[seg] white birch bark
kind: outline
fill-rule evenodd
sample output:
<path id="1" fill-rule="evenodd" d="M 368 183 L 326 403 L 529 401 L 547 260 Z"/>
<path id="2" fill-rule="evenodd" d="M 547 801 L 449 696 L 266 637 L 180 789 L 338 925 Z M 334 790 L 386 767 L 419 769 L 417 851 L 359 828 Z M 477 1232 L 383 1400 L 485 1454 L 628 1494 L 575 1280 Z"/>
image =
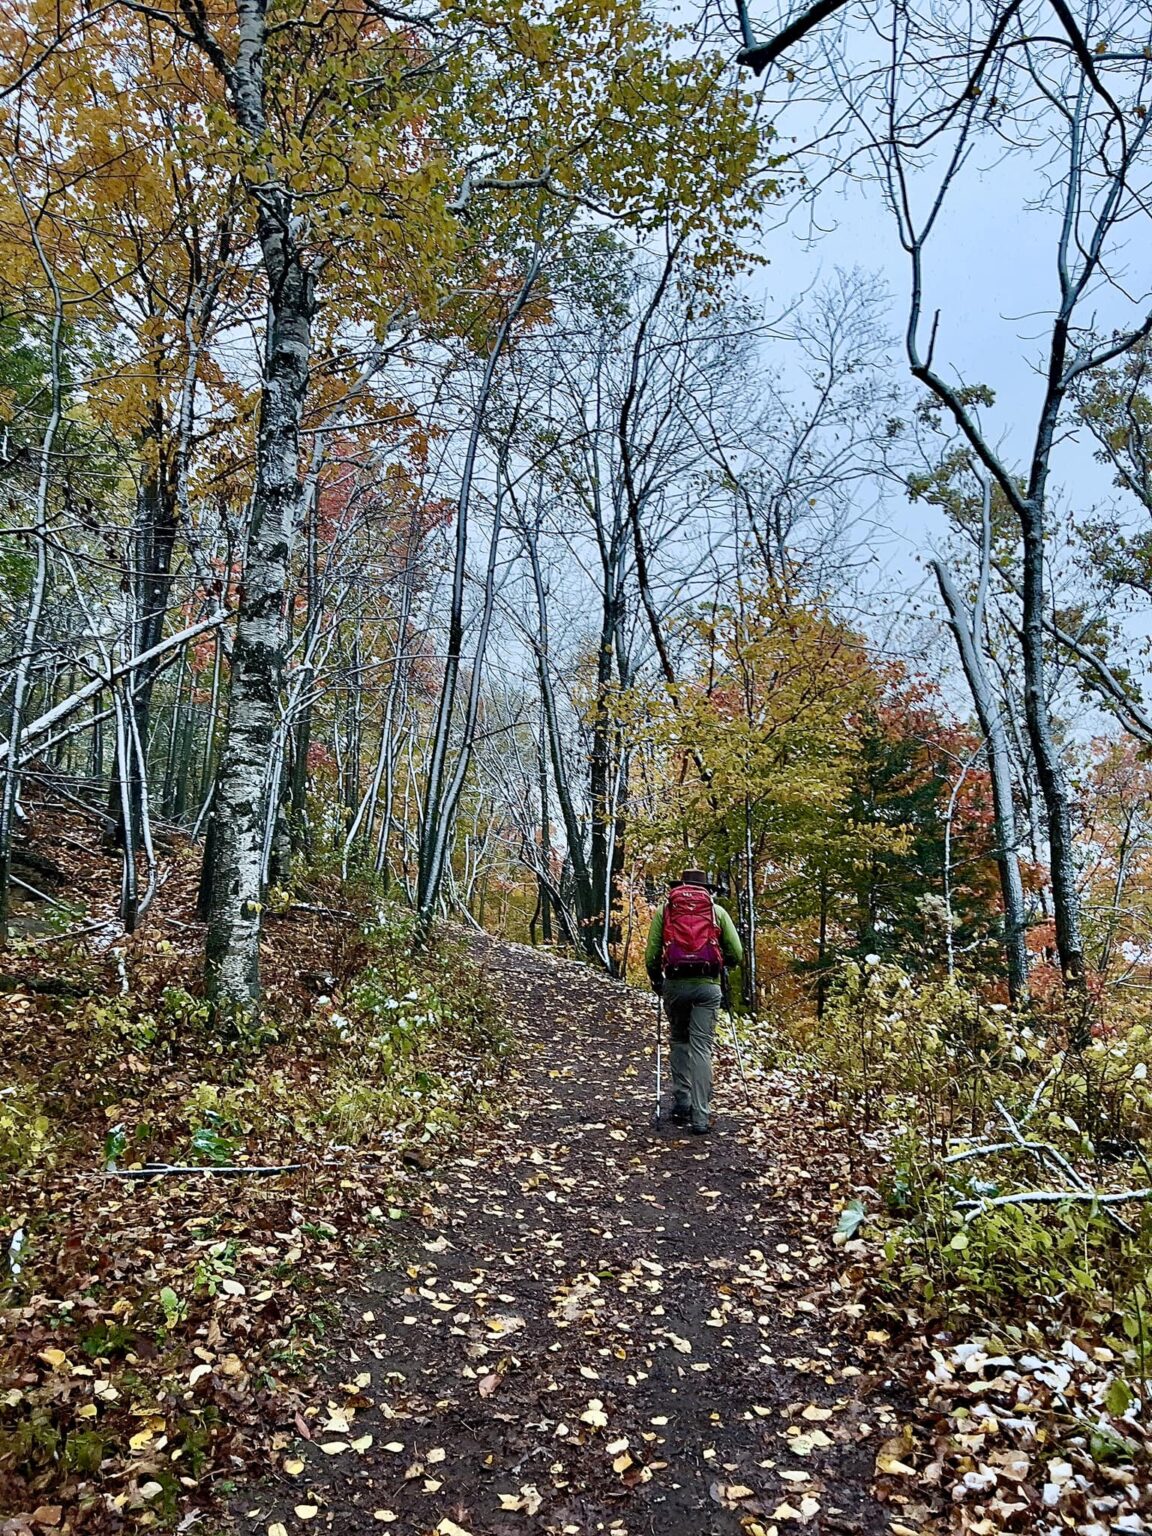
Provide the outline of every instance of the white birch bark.
<path id="1" fill-rule="evenodd" d="M 948 569 L 937 559 L 931 564 L 948 613 L 949 626 L 952 631 L 986 745 L 992 786 L 996 857 L 1004 909 L 1004 938 L 1010 994 L 1014 1002 L 1026 998 L 1028 989 L 1028 958 L 1025 940 L 1026 925 L 1025 904 L 1020 870 L 1009 744 L 1002 711 L 994 691 L 983 657 L 983 606 L 980 598 L 974 611 L 968 612 Z M 981 569 L 981 595 L 987 585 L 987 535 Z"/>
<path id="2" fill-rule="evenodd" d="M 315 302 L 313 277 L 299 243 L 299 222 L 290 192 L 271 170 L 265 182 L 252 186 L 263 269 L 269 296 L 267 341 L 257 441 L 255 485 L 228 692 L 228 716 L 215 785 L 207 878 L 206 988 L 210 998 L 225 1010 L 244 1013 L 258 1000 L 266 799 L 271 782 L 270 759 L 279 735 L 281 693 L 288 639 L 286 601 L 292 544 L 300 513 L 299 449 L 302 412 L 308 384 Z M 264 62 L 267 22 L 264 0 L 237 0 L 237 53 L 231 63 L 199 17 L 189 16 L 197 41 L 223 75 L 233 116 L 255 151 L 262 149 L 267 133 Z"/>
<path id="3" fill-rule="evenodd" d="M 20 783 L 20 744 L 24 735 L 24 723 L 48 580 L 48 514 L 54 444 L 62 417 L 61 348 L 64 313 L 61 290 L 42 244 L 10 161 L 7 166 L 27 224 L 40 267 L 51 292 L 53 304 L 49 346 L 50 392 L 49 414 L 41 440 L 35 504 L 34 539 L 36 566 L 22 633 L 21 648 L 16 662 L 8 724 L 8 740 L 14 749 L 6 755 L 3 785 L 0 795 L 0 944 L 7 941 L 13 841 Z"/>

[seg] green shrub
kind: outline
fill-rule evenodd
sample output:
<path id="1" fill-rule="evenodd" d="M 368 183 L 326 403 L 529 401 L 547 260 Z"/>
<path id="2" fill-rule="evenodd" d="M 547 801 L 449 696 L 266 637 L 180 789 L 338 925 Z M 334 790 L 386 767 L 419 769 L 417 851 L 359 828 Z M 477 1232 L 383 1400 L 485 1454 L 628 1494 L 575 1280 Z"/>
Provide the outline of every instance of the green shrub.
<path id="1" fill-rule="evenodd" d="M 50 1137 L 50 1122 L 39 1102 L 26 1089 L 15 1086 L 0 1087 L 0 1168 L 13 1173 L 28 1169 L 43 1161 Z"/>
<path id="2" fill-rule="evenodd" d="M 882 1123 L 914 1125 L 931 1146 L 943 1147 L 956 1125 L 980 1125 L 997 1093 L 1023 1081 L 1031 1051 L 1021 1047 L 1011 1031 L 1012 1019 L 1003 1005 L 987 1004 L 957 981 L 915 983 L 898 965 L 846 962 L 835 981 L 823 1016 L 809 1043 L 817 1063 L 831 1081 L 834 1107 L 848 1123 L 868 1131 Z"/>

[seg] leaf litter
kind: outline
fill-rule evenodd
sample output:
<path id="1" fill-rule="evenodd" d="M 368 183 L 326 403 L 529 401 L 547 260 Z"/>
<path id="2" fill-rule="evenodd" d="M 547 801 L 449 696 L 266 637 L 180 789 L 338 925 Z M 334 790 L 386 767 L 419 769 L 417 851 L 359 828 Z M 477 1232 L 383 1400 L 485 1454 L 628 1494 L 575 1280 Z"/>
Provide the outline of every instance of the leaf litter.
<path id="1" fill-rule="evenodd" d="M 717 1132 L 701 1144 L 670 1126 L 651 1132 L 643 1055 L 650 1054 L 651 1000 L 588 969 L 523 947 L 472 937 L 473 952 L 494 983 L 516 1044 L 511 1082 L 498 1120 L 481 1127 L 468 1151 L 430 1171 L 423 1185 L 420 1224 L 400 1263 L 341 1297 L 342 1322 L 330 1338 L 332 1381 L 355 1368 L 370 1373 L 354 1428 L 375 1435 L 375 1445 L 355 1464 L 297 1441 L 332 1531 L 352 1533 L 369 1517 L 411 1536 L 459 1528 L 478 1536 L 531 1532 L 763 1536 L 808 1528 L 867 1536 L 887 1530 L 890 1512 L 870 1494 L 877 1444 L 902 1424 L 878 1371 L 859 1362 L 860 1310 L 842 1279 L 846 1257 L 830 1241 L 851 1169 L 835 1135 L 813 1139 L 800 1093 L 775 1085 L 755 1111 L 740 1104 L 731 1062 L 720 1056 Z M 263 1521 L 290 1513 L 290 1493 L 274 1474 L 240 1494 L 235 1510 L 259 1504 Z M 319 1385 L 310 1420 L 333 1389 Z"/>

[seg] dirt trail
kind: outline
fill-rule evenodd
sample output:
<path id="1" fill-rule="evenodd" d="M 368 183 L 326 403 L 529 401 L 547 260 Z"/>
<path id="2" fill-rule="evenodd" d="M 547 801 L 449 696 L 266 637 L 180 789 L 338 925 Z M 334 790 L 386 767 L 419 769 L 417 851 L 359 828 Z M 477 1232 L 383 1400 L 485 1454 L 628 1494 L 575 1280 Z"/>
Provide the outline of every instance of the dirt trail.
<path id="1" fill-rule="evenodd" d="M 698 1139 L 671 1125 L 651 1131 L 653 1000 L 567 962 L 479 939 L 476 960 L 487 969 L 518 1041 L 505 1116 L 466 1154 L 430 1172 L 423 1232 L 414 1224 L 407 1265 L 344 1297 L 345 1321 L 306 1441 L 294 1439 L 264 1482 L 240 1495 L 239 1526 L 256 1533 L 279 1521 L 288 1532 L 381 1530 L 411 1536 L 460 1530 L 475 1536 L 606 1532 L 685 1536 L 882 1531 L 889 1520 L 868 1493 L 876 1447 L 896 1423 L 880 1382 L 856 1365 L 845 1329 L 851 1309 L 835 1278 L 844 1262 L 830 1240 L 835 1211 L 847 1197 L 846 1168 L 831 1139 L 793 1102 L 786 1079 L 761 1086 L 762 1108 L 748 1109 L 734 1062 L 719 1051 L 715 1132 Z"/>

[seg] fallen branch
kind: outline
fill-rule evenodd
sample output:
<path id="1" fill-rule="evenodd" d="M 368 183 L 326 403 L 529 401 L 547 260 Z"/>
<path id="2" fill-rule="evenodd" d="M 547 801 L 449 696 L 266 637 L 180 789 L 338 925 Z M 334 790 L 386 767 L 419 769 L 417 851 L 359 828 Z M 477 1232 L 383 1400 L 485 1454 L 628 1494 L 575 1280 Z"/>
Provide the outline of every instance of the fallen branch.
<path id="1" fill-rule="evenodd" d="M 951 1155 L 943 1160 L 947 1164 L 953 1164 L 972 1157 L 1010 1151 L 1022 1151 L 1034 1156 L 1042 1166 L 1060 1172 L 1076 1186 L 1075 1192 L 1029 1192 L 1019 1196 L 1002 1196 L 988 1201 L 960 1202 L 957 1208 L 977 1213 L 993 1206 L 1014 1203 L 1048 1203 L 1048 1199 L 1054 1202 L 1066 1198 L 1076 1198 L 1082 1201 L 1097 1201 L 1104 1205 L 1122 1203 L 1117 1198 L 1101 1195 L 1075 1170 L 1058 1150 L 1049 1143 L 1029 1140 L 1023 1134 L 1018 1124 L 1000 1100 L 994 1100 L 995 1107 L 1005 1122 L 1013 1138 L 1010 1142 L 986 1144 Z M 1118 1228 L 1130 1236 L 1133 1230 L 1129 1223 L 1117 1213 L 1109 1211 L 1109 1217 Z M 1135 1193 L 1131 1198 L 1141 1197 Z"/>
<path id="2" fill-rule="evenodd" d="M 996 1143 L 979 1145 L 947 1156 L 942 1160 L 945 1165 L 954 1164 L 977 1156 L 988 1155 L 1011 1150 L 1019 1150 L 1019 1143 L 1012 1141 L 1004 1141 Z"/>
<path id="3" fill-rule="evenodd" d="M 1086 1180 L 1073 1169 L 1065 1158 L 1049 1143 L 1033 1142 L 1026 1139 L 1014 1119 L 998 1098 L 993 1104 L 1007 1125 L 1010 1133 L 1020 1147 L 1031 1151 L 1043 1162 L 1047 1163 L 1063 1174 L 1083 1192 L 1090 1192 L 1090 1187 Z"/>
<path id="4" fill-rule="evenodd" d="M 181 647 L 200 635 L 225 623 L 229 615 L 219 610 L 211 616 L 168 637 L 146 651 L 138 654 L 98 675 L 72 695 L 22 727 L 20 734 L 20 749 L 37 737 L 45 735 L 61 720 L 77 710 L 88 700 L 126 676 Z M 8 757 L 11 743 L 0 743 L 0 762 Z"/>
<path id="5" fill-rule="evenodd" d="M 1096 1191 L 1065 1190 L 1049 1191 L 1026 1191 L 985 1199 L 959 1202 L 958 1208 L 969 1212 L 967 1221 L 995 1207 L 1017 1204 L 1056 1204 L 1064 1202 L 1096 1204 L 1107 1207 L 1138 1201 L 1152 1200 L 1152 1186 L 1139 1189 L 1102 1194 Z"/>
<path id="6" fill-rule="evenodd" d="M 335 920 L 355 920 L 355 914 L 347 910 L 328 907 L 323 905 L 301 902 L 292 902 L 287 910 L 291 912 L 304 912 Z"/>
<path id="7" fill-rule="evenodd" d="M 73 1176 L 80 1178 L 118 1178 L 140 1180 L 169 1176 L 268 1176 L 286 1172 L 303 1170 L 307 1165 L 300 1163 L 279 1165 L 229 1165 L 221 1166 L 156 1164 L 138 1168 L 117 1169 L 113 1168 L 98 1172 L 79 1172 Z"/>
<path id="8" fill-rule="evenodd" d="M 38 900 L 49 904 L 65 912 L 69 912 L 73 910 L 68 904 L 42 891 L 10 873 L 9 877 L 10 883 L 18 887 Z"/>

